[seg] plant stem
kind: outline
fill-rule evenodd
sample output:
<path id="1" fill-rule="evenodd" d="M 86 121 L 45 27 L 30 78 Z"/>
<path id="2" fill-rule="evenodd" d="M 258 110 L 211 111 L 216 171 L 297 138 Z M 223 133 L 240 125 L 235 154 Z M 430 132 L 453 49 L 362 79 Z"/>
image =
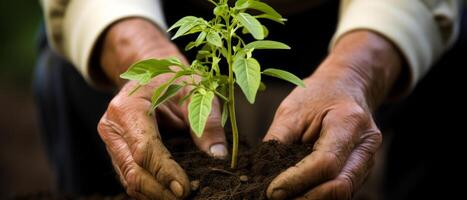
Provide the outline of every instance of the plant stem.
<path id="1" fill-rule="evenodd" d="M 227 57 L 227 61 L 229 69 L 229 76 L 228 83 L 229 97 L 228 106 L 230 118 L 232 133 L 232 143 L 233 141 L 232 149 L 231 168 L 234 169 L 237 167 L 238 143 L 238 131 L 236 119 L 235 109 L 234 84 L 235 84 L 233 74 L 232 51 L 232 41 L 230 19 L 227 19 L 226 22 L 228 35 L 227 38 L 227 46 L 228 50 Z"/>
<path id="2" fill-rule="evenodd" d="M 231 168 L 234 169 L 237 167 L 237 163 L 238 145 L 238 130 L 236 121 L 235 106 L 234 96 L 234 92 L 233 77 L 231 80 L 233 81 L 229 82 L 229 100 L 228 107 L 229 109 L 230 119 L 233 137 L 232 138 L 233 142 L 232 153 Z"/>

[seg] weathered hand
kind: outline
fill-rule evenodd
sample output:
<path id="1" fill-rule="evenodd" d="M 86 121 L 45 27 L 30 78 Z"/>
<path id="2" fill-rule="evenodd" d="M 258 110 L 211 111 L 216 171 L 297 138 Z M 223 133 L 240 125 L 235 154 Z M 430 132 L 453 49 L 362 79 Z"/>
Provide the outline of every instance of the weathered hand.
<path id="1" fill-rule="evenodd" d="M 153 90 L 173 75 L 160 75 L 147 85 L 143 86 L 135 93 L 129 96 L 130 92 L 136 87 L 137 83 L 133 82 L 124 83 L 118 76 L 133 62 L 150 57 L 161 58 L 176 56 L 183 58 L 174 45 L 167 40 L 153 24 L 141 19 L 129 19 L 118 23 L 111 28 L 105 39 L 101 62 L 104 72 L 115 85 L 121 86 L 119 93 L 115 96 L 109 105 L 107 110 L 98 125 L 98 132 L 105 144 L 115 169 L 120 178 L 122 184 L 130 196 L 139 199 L 180 199 L 186 197 L 190 190 L 188 177 L 180 166 L 172 159 L 170 154 L 161 141 L 158 124 L 163 124 L 175 129 L 189 130 L 188 122 L 187 103 L 179 106 L 179 101 L 188 91 L 184 90 L 162 105 L 158 107 L 156 116 L 147 114 L 151 107 L 151 98 Z M 200 149 L 213 156 L 223 157 L 227 154 L 224 132 L 221 126 L 219 104 L 216 98 L 213 107 L 213 111 L 209 118 L 202 138 L 198 138 L 192 133 L 191 135 L 195 143 Z M 171 134 L 170 131 L 162 134 Z"/>
<path id="2" fill-rule="evenodd" d="M 107 148 L 112 160 L 114 167 L 129 195 L 141 199 L 174 199 L 186 197 L 190 190 L 188 178 L 182 168 L 172 159 L 170 154 L 162 143 L 155 117 L 147 114 L 151 106 L 150 98 L 153 88 L 158 84 L 145 86 L 133 95 L 127 96 L 136 85 L 133 81 L 123 87 L 117 96 L 115 96 L 101 120 L 98 127 L 99 133 Z M 210 116 L 203 138 L 198 138 L 192 134 L 194 140 L 200 149 L 214 156 L 226 156 L 224 133 L 220 125 L 219 103 L 215 103 L 214 107 L 218 109 Z M 174 128 L 187 129 L 187 120 L 186 103 L 182 106 L 178 105 L 181 93 L 163 105 L 158 109 L 159 123 L 172 123 Z"/>
<path id="3" fill-rule="evenodd" d="M 400 70 L 400 59 L 398 53 L 391 44 L 381 37 L 367 31 L 360 31 L 344 36 L 334 50 L 313 75 L 305 80 L 306 88 L 296 88 L 282 103 L 277 110 L 275 118 L 264 140 L 274 139 L 284 143 L 301 142 L 314 144 L 312 153 L 295 165 L 282 173 L 272 181 L 267 190 L 267 194 L 270 199 L 288 199 L 292 198 L 305 199 L 351 199 L 356 190 L 360 187 L 369 173 L 374 161 L 375 154 L 382 141 L 382 136 L 373 119 L 372 112 L 387 94 Z"/>

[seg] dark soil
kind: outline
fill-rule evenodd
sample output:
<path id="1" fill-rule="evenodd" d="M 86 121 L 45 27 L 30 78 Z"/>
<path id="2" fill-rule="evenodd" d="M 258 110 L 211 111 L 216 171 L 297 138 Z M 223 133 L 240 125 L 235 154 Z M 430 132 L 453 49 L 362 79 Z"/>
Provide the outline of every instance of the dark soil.
<path id="1" fill-rule="evenodd" d="M 196 151 L 185 153 L 174 153 L 174 158 L 186 171 L 192 183 L 192 191 L 189 199 L 210 199 L 215 200 L 219 199 L 226 200 L 256 200 L 267 199 L 265 192 L 269 184 L 278 174 L 299 161 L 311 152 L 312 148 L 308 145 L 300 145 L 296 144 L 290 145 L 284 145 L 274 141 L 261 144 L 254 148 L 240 147 L 240 155 L 237 169 L 233 171 L 230 167 L 230 158 L 226 160 L 212 159 L 202 152 Z"/>
<path id="2" fill-rule="evenodd" d="M 267 199 L 265 192 L 269 184 L 278 174 L 299 161 L 313 150 L 311 146 L 294 144 L 290 145 L 284 145 L 274 141 L 263 143 L 253 148 L 249 148 L 246 144 L 241 144 L 237 169 L 233 170 L 230 167 L 230 157 L 225 160 L 214 159 L 197 150 L 191 142 L 176 140 L 168 142 L 174 158 L 186 171 L 191 181 L 192 191 L 188 199 L 219 200 L 260 200 Z M 20 200 L 108 200 L 122 200 L 130 198 L 124 194 L 116 196 L 105 196 L 97 195 L 86 197 L 78 197 L 70 195 L 59 195 L 46 192 L 13 197 L 12 199 Z"/>

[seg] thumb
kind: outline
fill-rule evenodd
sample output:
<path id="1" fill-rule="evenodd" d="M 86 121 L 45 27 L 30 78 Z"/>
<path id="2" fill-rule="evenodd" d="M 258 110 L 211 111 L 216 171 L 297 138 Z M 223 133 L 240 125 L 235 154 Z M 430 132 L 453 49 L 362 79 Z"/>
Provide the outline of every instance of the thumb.
<path id="1" fill-rule="evenodd" d="M 226 142 L 225 133 L 223 128 L 221 124 L 221 112 L 219 100 L 216 98 L 214 98 L 211 112 L 207 120 L 204 131 L 201 137 L 196 136 L 196 135 L 191 129 L 191 135 L 196 146 L 201 150 L 205 152 L 209 155 L 213 157 L 220 158 L 225 158 L 228 153 L 226 146 Z M 188 112 L 185 112 L 186 121 L 188 122 Z"/>

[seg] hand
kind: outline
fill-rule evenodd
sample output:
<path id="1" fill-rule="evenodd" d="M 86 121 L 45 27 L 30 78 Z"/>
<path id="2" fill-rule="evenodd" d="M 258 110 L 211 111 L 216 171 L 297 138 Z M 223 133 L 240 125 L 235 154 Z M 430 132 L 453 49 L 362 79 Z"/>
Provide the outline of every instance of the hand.
<path id="1" fill-rule="evenodd" d="M 139 199 L 180 199 L 185 197 L 189 194 L 190 188 L 188 177 L 180 166 L 172 159 L 170 154 L 162 143 L 157 122 L 171 125 L 172 128 L 188 130 L 187 103 L 180 106 L 178 102 L 188 91 L 183 91 L 167 102 L 159 107 L 157 111 L 157 118 L 147 114 L 151 107 L 150 99 L 154 89 L 168 79 L 172 75 L 161 75 L 129 97 L 129 92 L 135 88 L 138 83 L 132 82 L 125 83 L 117 78 L 131 63 L 141 59 L 152 57 L 161 58 L 172 56 L 183 58 L 176 48 L 153 24 L 141 19 L 128 19 L 113 25 L 108 32 L 103 45 L 101 62 L 104 72 L 115 85 L 122 87 L 118 94 L 114 97 L 98 126 L 98 132 L 105 144 L 115 169 L 120 178 L 122 184 L 130 196 Z M 215 100 L 212 113 L 209 118 L 202 138 L 198 138 L 192 133 L 192 137 L 195 144 L 202 150 L 213 156 L 222 157 L 227 155 L 225 138 L 220 119 L 219 101 Z"/>
<path id="2" fill-rule="evenodd" d="M 391 88 L 400 71 L 401 59 L 396 49 L 387 41 L 379 35 L 366 31 L 358 31 L 344 36 L 337 44 L 335 48 L 314 74 L 305 80 L 306 88 L 297 88 L 282 102 L 277 111 L 273 122 L 264 140 L 278 140 L 284 143 L 302 142 L 314 144 L 312 153 L 299 162 L 276 177 L 270 184 L 267 190 L 267 196 L 271 199 L 288 199 L 296 197 L 300 199 L 350 199 L 363 183 L 368 175 L 373 165 L 375 153 L 382 142 L 382 136 L 373 119 L 372 113 L 385 97 Z"/>

